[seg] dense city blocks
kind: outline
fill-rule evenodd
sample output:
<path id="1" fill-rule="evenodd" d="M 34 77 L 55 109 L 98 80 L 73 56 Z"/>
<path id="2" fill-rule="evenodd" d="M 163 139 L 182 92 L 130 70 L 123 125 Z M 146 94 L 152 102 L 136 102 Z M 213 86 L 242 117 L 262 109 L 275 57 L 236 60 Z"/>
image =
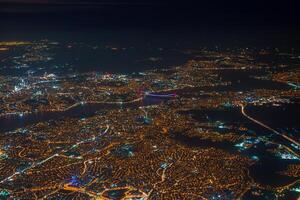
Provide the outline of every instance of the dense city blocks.
<path id="1" fill-rule="evenodd" d="M 164 56 L 138 59 L 131 63 L 138 65 L 165 66 L 120 72 L 90 68 L 80 71 L 76 65 L 83 65 L 82 56 L 78 52 L 96 56 L 101 54 L 118 56 L 140 51 L 139 47 L 103 45 L 80 42 L 59 42 L 47 40 L 35 40 L 31 41 L 0 41 L 0 199 L 122 199 L 126 200 L 167 199 L 214 199 L 218 200 L 243 199 L 297 199 L 300 191 L 300 128 L 299 124 L 300 70 L 300 55 L 292 50 L 282 52 L 275 48 L 255 48 L 221 49 L 217 48 L 171 49 L 156 47 L 144 51 Z M 184 57 L 180 64 L 164 64 L 163 62 L 170 54 Z"/>

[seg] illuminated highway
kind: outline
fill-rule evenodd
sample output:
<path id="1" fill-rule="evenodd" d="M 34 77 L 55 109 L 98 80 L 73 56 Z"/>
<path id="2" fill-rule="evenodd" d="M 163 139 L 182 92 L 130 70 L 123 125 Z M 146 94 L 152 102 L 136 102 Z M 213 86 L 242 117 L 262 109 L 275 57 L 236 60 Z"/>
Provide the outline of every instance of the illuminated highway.
<path id="1" fill-rule="evenodd" d="M 245 106 L 243 104 L 239 105 L 241 106 L 241 112 L 245 117 L 259 125 L 269 130 L 278 135 L 279 135 L 290 142 L 298 146 L 300 146 L 300 143 L 293 139 L 283 133 L 281 133 L 272 128 L 257 120 L 253 118 L 247 114 L 246 114 L 245 110 Z M 294 152 L 298 156 L 299 156 L 298 154 Z"/>
<path id="2" fill-rule="evenodd" d="M 80 141 L 68 148 L 64 149 L 58 153 L 57 153 L 46 158 L 38 162 L 34 163 L 30 166 L 24 169 L 20 172 L 16 172 L 9 176 L 1 180 L 0 183 L 3 183 L 7 181 L 11 180 L 16 176 L 27 171 L 32 169 L 43 164 L 44 163 L 54 158 L 55 157 L 57 157 L 66 152 L 72 149 L 77 147 L 77 146 L 86 142 L 93 141 L 95 140 L 95 137 L 93 137 L 82 141 Z M 108 131 L 110 127 L 108 124 L 107 126 L 103 133 L 99 135 L 101 135 L 106 134 Z"/>

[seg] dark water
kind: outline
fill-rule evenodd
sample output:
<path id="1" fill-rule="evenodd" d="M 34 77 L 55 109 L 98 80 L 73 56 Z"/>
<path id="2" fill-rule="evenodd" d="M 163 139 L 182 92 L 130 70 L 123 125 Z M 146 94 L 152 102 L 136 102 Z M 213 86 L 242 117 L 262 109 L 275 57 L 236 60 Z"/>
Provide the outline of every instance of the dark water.
<path id="1" fill-rule="evenodd" d="M 300 105 L 299 103 L 295 103 L 293 104 L 284 104 L 281 106 L 275 106 L 269 105 L 257 107 L 255 106 L 247 106 L 246 110 L 249 115 L 254 116 L 258 116 L 255 118 L 261 121 L 262 121 L 266 124 L 278 130 L 280 130 L 288 127 L 290 128 L 294 128 L 300 130 L 299 116 L 300 112 Z M 297 139 L 300 139 L 300 135 L 298 135 Z"/>
<path id="2" fill-rule="evenodd" d="M 267 89 L 280 90 L 287 90 L 292 88 L 286 84 L 272 81 L 268 80 L 264 80 L 256 79 L 250 76 L 255 76 L 266 75 L 268 71 L 260 69 L 256 70 L 233 70 L 229 69 L 227 70 L 222 70 L 220 73 L 221 78 L 222 76 L 222 80 L 230 81 L 232 84 L 226 87 L 220 88 L 220 91 L 244 91 L 258 89 L 264 89 L 269 90 Z"/>
<path id="3" fill-rule="evenodd" d="M 66 111 L 50 112 L 41 112 L 26 114 L 22 116 L 18 115 L 12 115 L 5 117 L 0 117 L 0 131 L 7 131 L 22 127 L 39 122 L 41 122 L 56 119 L 54 120 L 61 119 L 67 117 L 75 118 L 92 116 L 93 115 L 100 111 L 106 111 L 104 110 L 114 109 L 137 108 L 142 105 L 144 106 L 162 103 L 164 101 L 168 100 L 169 98 L 146 97 L 142 100 L 137 102 L 129 103 L 118 104 L 102 103 L 88 103 L 74 107 Z"/>
<path id="4" fill-rule="evenodd" d="M 262 184 L 263 185 L 278 187 L 282 186 L 287 185 L 297 180 L 299 178 L 293 177 L 289 177 L 284 175 L 280 175 L 279 173 L 280 171 L 284 171 L 288 165 L 289 164 L 299 164 L 299 161 L 295 161 L 281 160 L 273 155 L 274 154 L 267 153 L 262 147 L 262 151 L 257 153 L 256 155 L 260 156 L 260 161 L 258 161 L 255 165 L 251 166 L 249 170 L 250 172 L 250 176 L 256 181 Z"/>

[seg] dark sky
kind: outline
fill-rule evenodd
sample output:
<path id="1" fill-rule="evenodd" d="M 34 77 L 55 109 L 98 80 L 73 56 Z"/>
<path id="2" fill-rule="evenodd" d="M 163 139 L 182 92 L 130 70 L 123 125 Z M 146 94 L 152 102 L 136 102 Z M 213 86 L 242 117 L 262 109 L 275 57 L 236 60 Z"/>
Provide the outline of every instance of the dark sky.
<path id="1" fill-rule="evenodd" d="M 228 0 L 200 0 L 196 1 L 190 0 L 173 1 L 169 0 L 86 0 L 0 0 L 0 22 L 4 28 L 16 27 L 29 28 L 40 27 L 56 28 L 63 27 L 78 27 L 80 28 L 89 27 L 93 28 L 101 26 L 116 27 L 132 27 L 137 28 L 141 27 L 156 28 L 182 28 L 215 30 L 221 29 L 232 30 L 236 29 L 251 30 L 263 30 L 298 31 L 300 28 L 299 11 L 296 2 L 287 0 L 283 1 L 249 0 L 232 1 Z"/>

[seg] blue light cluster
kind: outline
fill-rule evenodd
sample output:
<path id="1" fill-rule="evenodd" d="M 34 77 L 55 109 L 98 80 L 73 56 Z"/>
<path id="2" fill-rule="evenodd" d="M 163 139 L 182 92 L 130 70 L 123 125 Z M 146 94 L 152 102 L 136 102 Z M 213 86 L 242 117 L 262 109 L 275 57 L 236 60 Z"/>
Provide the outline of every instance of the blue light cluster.
<path id="1" fill-rule="evenodd" d="M 159 166 L 163 169 L 165 169 L 169 166 L 168 165 L 167 163 L 163 163 Z"/>
<path id="2" fill-rule="evenodd" d="M 300 158 L 298 156 L 290 154 L 291 153 L 283 152 L 278 152 L 276 155 L 282 159 L 287 160 L 300 160 Z"/>
<path id="3" fill-rule="evenodd" d="M 73 186 L 77 187 L 81 185 L 81 181 L 79 179 L 76 175 L 74 175 L 71 177 L 70 184 L 72 186 Z"/>

